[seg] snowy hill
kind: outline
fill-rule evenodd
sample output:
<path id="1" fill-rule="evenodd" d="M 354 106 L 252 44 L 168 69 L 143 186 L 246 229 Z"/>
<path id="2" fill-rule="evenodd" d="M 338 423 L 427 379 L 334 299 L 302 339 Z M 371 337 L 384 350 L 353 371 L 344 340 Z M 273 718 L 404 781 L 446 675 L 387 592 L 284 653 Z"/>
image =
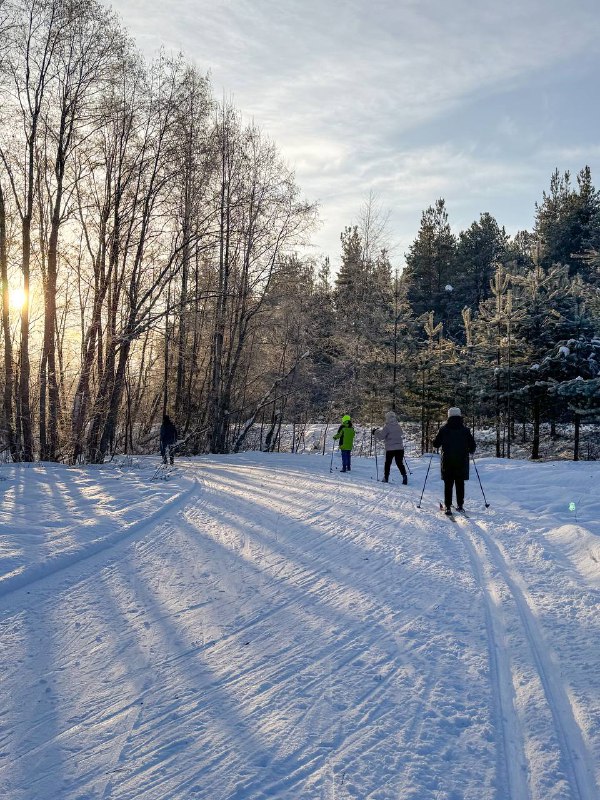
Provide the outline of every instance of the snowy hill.
<path id="1" fill-rule="evenodd" d="M 600 464 L 482 460 L 477 463 L 490 508 L 486 510 L 475 474 L 467 486 L 466 517 L 447 519 L 435 509 L 442 490 L 435 457 L 421 509 L 417 507 L 429 458 L 411 459 L 409 485 L 377 483 L 374 460 L 355 458 L 351 474 L 329 473 L 329 456 L 248 454 L 181 460 L 168 480 L 154 480 L 156 462 L 144 459 L 99 467 L 73 468 L 42 464 L 1 466 L 0 609 L 0 796 L 6 800 L 298 800 L 355 798 L 361 800 L 598 800 L 600 792 Z"/>

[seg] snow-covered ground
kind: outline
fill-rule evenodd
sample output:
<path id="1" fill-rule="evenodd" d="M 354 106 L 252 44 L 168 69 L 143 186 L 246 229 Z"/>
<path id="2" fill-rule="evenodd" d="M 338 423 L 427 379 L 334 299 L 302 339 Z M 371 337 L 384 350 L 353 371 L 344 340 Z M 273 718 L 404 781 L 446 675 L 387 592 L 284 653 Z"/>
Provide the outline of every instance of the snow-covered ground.
<path id="1" fill-rule="evenodd" d="M 156 461 L 149 458 L 98 467 L 71 468 L 54 465 L 2 465 L 0 471 L 0 797 L 4 800 L 259 800 L 266 798 L 392 800 L 599 800 L 600 769 L 600 462 L 534 464 L 485 458 L 477 463 L 490 508 L 486 510 L 475 473 L 467 486 L 467 518 L 446 519 L 436 508 L 442 490 L 435 457 L 421 509 L 417 507 L 429 459 L 410 459 L 409 485 L 377 483 L 374 460 L 355 458 L 350 475 L 329 470 L 329 456 L 247 454 L 181 460 L 168 480 L 153 479 Z"/>

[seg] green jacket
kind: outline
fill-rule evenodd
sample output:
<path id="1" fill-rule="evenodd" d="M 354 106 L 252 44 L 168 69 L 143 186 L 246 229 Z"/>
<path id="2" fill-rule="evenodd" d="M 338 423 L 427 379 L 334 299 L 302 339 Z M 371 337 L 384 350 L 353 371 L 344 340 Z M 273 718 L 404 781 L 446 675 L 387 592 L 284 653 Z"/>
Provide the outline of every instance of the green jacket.
<path id="1" fill-rule="evenodd" d="M 339 450 L 352 450 L 355 435 L 355 431 L 351 423 L 343 423 L 339 428 L 337 433 L 333 437 L 334 440 L 339 440 Z"/>

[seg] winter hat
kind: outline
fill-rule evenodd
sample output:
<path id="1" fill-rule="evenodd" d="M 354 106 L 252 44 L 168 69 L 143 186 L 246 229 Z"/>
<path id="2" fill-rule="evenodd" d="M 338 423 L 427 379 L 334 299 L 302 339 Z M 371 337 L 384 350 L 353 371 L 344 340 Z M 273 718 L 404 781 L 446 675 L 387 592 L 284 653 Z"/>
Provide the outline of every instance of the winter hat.
<path id="1" fill-rule="evenodd" d="M 390 411 L 385 414 L 385 418 L 386 422 L 393 422 L 397 421 L 397 416 L 395 412 L 394 411 Z"/>
<path id="2" fill-rule="evenodd" d="M 448 418 L 455 417 L 462 417 L 462 413 L 459 407 L 452 407 L 448 409 Z"/>
<path id="3" fill-rule="evenodd" d="M 342 418 L 342 423 L 349 422 L 351 421 L 351 419 L 350 415 L 344 415 Z"/>

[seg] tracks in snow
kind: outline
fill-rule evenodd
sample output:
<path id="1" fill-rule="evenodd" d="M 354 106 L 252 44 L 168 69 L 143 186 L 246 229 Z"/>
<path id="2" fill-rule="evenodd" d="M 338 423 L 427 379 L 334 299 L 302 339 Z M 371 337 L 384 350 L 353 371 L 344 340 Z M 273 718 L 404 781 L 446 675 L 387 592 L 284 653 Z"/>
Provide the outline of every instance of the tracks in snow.
<path id="1" fill-rule="evenodd" d="M 182 510 L 193 500 L 194 496 L 198 497 L 200 485 L 199 480 L 195 478 L 189 486 L 165 501 L 159 509 L 117 529 L 113 532 L 99 537 L 72 550 L 48 556 L 44 561 L 26 566 L 21 570 L 5 576 L 0 581 L 0 607 L 5 598 L 11 597 L 13 593 L 23 589 L 28 589 L 33 585 L 71 569 L 77 570 L 83 563 L 93 560 L 106 558 L 108 552 L 122 545 L 143 537 L 148 531 L 166 521 L 168 517 Z"/>
<path id="2" fill-rule="evenodd" d="M 461 518 L 458 525 L 484 600 L 492 686 L 501 731 L 498 769 L 506 782 L 510 798 L 516 800 L 544 800 L 551 797 L 569 798 L 573 800 L 596 800 L 599 795 L 589 752 L 557 663 L 547 642 L 523 581 L 507 555 L 486 529 L 486 524 Z M 546 722 L 545 731 L 538 728 L 540 721 Z M 552 742 L 547 739 L 547 730 L 552 730 Z M 545 764 L 547 771 L 545 775 L 539 764 Z"/>
<path id="3" fill-rule="evenodd" d="M 355 798 L 461 796 L 500 800 L 590 800 L 598 796 L 584 736 L 559 667 L 547 649 L 543 627 L 521 575 L 535 581 L 532 568 L 516 567 L 483 520 L 458 519 L 456 523 L 413 513 L 414 492 L 356 481 L 351 485 L 290 466 L 276 471 L 261 464 L 245 468 L 222 460 L 189 471 L 202 477 L 202 487 L 124 532 L 126 536 L 75 562 L 39 593 L 46 607 L 10 621 L 14 654 L 27 657 L 37 647 L 38 631 L 50 631 L 37 658 L 14 663 L 25 696 L 41 697 L 44 722 L 33 741 L 36 753 L 24 748 L 31 730 L 18 702 L 6 731 L 21 727 L 23 772 L 39 754 L 55 757 L 55 774 L 66 777 L 61 757 L 70 747 L 94 764 L 92 778 L 80 771 L 71 795 L 129 798 L 258 797 Z M 40 673 L 51 683 L 52 695 L 36 679 Z M 48 797 L 67 797 L 59 785 Z"/>

